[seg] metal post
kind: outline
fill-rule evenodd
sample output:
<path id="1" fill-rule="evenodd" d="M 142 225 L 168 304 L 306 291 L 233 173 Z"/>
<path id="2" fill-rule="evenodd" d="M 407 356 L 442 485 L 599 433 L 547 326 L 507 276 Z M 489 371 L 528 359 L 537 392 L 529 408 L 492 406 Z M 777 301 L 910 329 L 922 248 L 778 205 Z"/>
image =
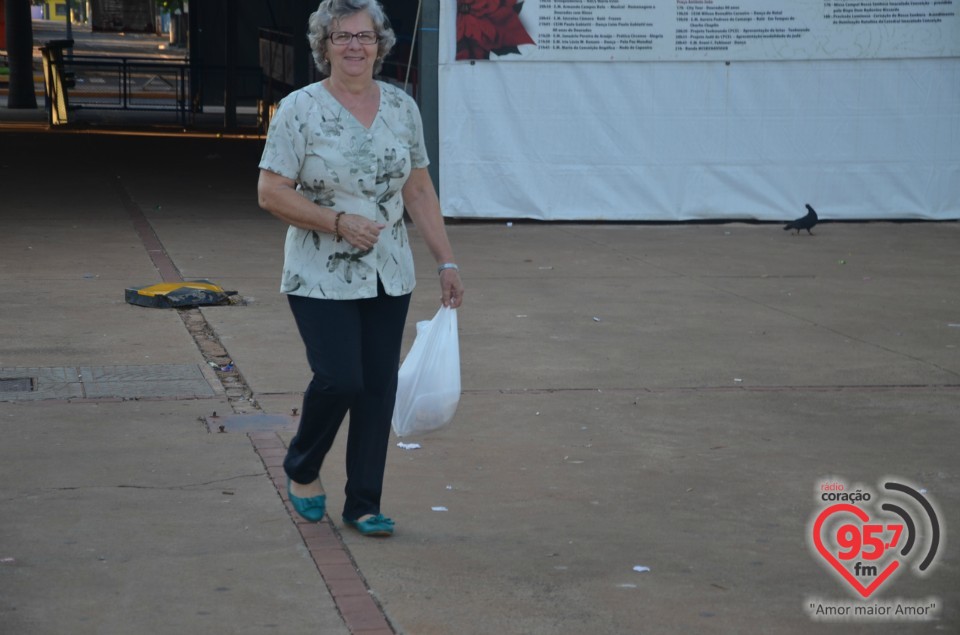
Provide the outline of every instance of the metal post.
<path id="1" fill-rule="evenodd" d="M 419 43 L 419 77 L 418 98 L 423 122 L 426 150 L 431 161 L 428 170 L 436 188 L 439 190 L 440 183 L 439 176 L 440 165 L 439 148 L 439 119 L 438 115 L 439 103 L 438 75 L 439 27 L 440 0 L 423 0 L 418 37 Z"/>
<path id="2" fill-rule="evenodd" d="M 308 85 L 311 79 L 311 72 L 313 65 L 308 39 L 303 35 L 310 15 L 319 3 L 312 0 L 303 0 L 295 5 L 291 15 L 290 23 L 298 26 L 294 29 L 293 46 L 293 88 L 298 88 Z"/>
<path id="3" fill-rule="evenodd" d="M 72 31 L 72 0 L 66 0 L 65 6 L 66 8 L 66 40 L 73 40 Z M 67 58 L 72 60 L 72 46 L 67 52 Z"/>
<path id="4" fill-rule="evenodd" d="M 121 59 L 121 78 L 120 78 L 122 89 L 121 97 L 122 103 L 122 107 L 124 110 L 128 109 L 130 88 L 130 75 L 126 56 Z"/>
<path id="5" fill-rule="evenodd" d="M 180 115 L 180 121 L 181 125 L 186 126 L 187 121 L 186 112 L 187 106 L 186 83 L 186 69 L 181 67 L 178 71 L 179 77 L 179 83 L 177 103 Z"/>
<path id="6" fill-rule="evenodd" d="M 204 95 L 202 94 L 203 78 L 204 74 L 201 31 L 199 26 L 203 18 L 203 0 L 191 0 L 187 17 L 188 37 L 187 42 L 190 71 L 189 76 L 189 101 L 191 113 L 197 113 L 202 112 Z"/>
<path id="7" fill-rule="evenodd" d="M 225 32 L 225 53 L 226 69 L 224 85 L 224 127 L 229 130 L 235 129 L 237 125 L 236 78 L 236 57 L 237 47 L 238 11 L 235 0 L 225 0 L 226 7 Z"/>

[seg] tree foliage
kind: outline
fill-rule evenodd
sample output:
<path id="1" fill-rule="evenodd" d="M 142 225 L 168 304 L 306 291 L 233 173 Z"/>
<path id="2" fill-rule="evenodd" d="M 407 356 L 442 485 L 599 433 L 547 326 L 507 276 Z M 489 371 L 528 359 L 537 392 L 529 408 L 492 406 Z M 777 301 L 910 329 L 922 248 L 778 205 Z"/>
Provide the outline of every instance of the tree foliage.
<path id="1" fill-rule="evenodd" d="M 171 14 L 178 10 L 183 14 L 185 7 L 185 0 L 156 0 L 158 7 L 163 11 Z"/>

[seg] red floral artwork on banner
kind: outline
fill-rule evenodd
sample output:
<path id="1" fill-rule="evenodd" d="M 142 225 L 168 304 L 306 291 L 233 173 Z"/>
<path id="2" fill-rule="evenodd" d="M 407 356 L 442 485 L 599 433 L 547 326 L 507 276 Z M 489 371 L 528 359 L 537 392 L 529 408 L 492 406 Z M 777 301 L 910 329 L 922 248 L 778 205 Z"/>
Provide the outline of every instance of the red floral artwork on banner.
<path id="1" fill-rule="evenodd" d="M 526 30 L 520 20 L 519 15 L 523 5 L 515 0 L 457 0 L 457 60 L 480 59 L 489 59 L 491 53 L 502 55 L 513 53 L 519 54 L 518 45 L 535 43 Z"/>

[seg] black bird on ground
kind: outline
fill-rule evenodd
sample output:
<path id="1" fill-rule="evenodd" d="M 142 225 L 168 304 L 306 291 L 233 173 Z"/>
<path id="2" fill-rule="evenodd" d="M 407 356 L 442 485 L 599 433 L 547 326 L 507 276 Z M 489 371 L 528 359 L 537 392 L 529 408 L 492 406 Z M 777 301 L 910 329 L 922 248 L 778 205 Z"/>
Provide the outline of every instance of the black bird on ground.
<path id="1" fill-rule="evenodd" d="M 801 230 L 806 230 L 808 234 L 812 235 L 811 229 L 818 223 L 818 215 L 812 206 L 806 203 L 806 208 L 809 211 L 806 215 L 793 221 L 786 223 L 783 229 L 786 230 L 796 229 L 798 236 Z"/>

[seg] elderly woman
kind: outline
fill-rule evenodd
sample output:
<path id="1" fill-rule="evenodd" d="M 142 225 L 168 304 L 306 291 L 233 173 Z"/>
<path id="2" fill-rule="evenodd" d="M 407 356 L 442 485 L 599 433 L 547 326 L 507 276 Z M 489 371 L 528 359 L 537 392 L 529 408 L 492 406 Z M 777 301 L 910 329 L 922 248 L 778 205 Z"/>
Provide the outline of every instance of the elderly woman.
<path id="1" fill-rule="evenodd" d="M 405 207 L 436 262 L 443 305 L 455 308 L 461 305 L 464 290 L 427 165 L 420 114 L 414 101 L 400 89 L 374 79 L 396 38 L 377 0 L 324 0 L 310 17 L 308 37 L 317 66 L 327 79 L 293 92 L 281 101 L 269 129 L 259 168 L 258 197 L 260 206 L 288 224 L 280 292 L 286 293 L 313 375 L 304 395 L 299 427 L 284 460 L 290 502 L 302 517 L 317 522 L 325 516 L 326 496 L 318 475 L 345 416 L 349 413 L 343 522 L 366 536 L 390 536 L 395 523 L 381 513 L 381 497 L 404 323 L 415 279 L 413 258 L 403 218 Z"/>

